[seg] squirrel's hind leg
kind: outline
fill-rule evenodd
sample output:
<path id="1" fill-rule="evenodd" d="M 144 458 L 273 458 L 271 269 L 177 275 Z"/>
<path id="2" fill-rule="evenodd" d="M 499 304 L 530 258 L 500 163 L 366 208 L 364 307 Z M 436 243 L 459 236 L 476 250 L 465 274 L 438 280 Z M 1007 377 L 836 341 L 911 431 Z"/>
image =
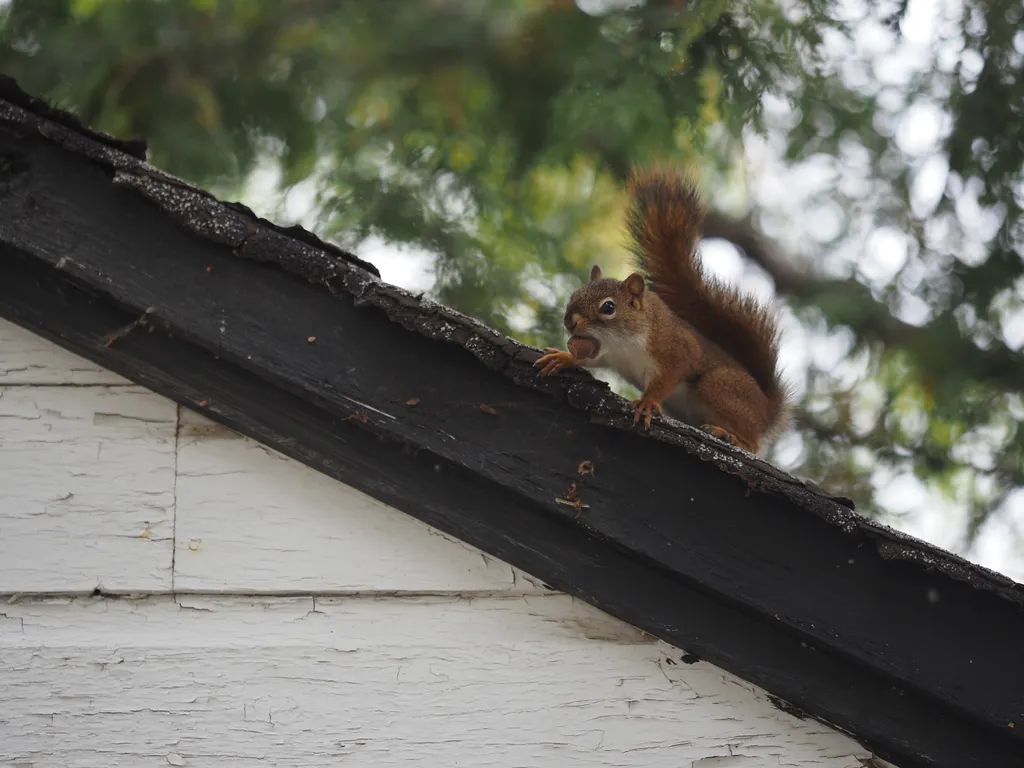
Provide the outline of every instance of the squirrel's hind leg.
<path id="1" fill-rule="evenodd" d="M 717 438 L 756 454 L 760 449 L 764 429 L 762 416 L 764 396 L 754 380 L 744 371 L 723 367 L 708 372 L 697 384 L 693 393 L 705 416 L 702 429 Z"/>
<path id="2" fill-rule="evenodd" d="M 747 442 L 737 435 L 722 427 L 712 424 L 702 424 L 701 429 L 711 435 L 729 444 L 738 446 L 752 453 L 756 453 L 759 449 L 756 444 L 752 444 Z"/>

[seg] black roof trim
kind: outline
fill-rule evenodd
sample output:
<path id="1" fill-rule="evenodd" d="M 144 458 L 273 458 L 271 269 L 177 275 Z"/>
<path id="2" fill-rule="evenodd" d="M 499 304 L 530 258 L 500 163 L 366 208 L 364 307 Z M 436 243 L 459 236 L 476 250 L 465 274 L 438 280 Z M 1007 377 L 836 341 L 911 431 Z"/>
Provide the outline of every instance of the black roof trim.
<path id="1" fill-rule="evenodd" d="M 46 119 L 51 123 L 59 124 L 77 133 L 90 138 L 102 145 L 119 151 L 140 160 L 145 160 L 147 155 L 147 143 L 143 140 L 122 140 L 83 125 L 79 118 L 70 112 L 54 108 L 47 103 L 25 92 L 13 78 L 0 72 L 0 99 Z"/>
<path id="2" fill-rule="evenodd" d="M 75 351 L 471 543 L 683 649 L 757 684 L 799 709 L 853 735 L 881 756 L 903 766 L 998 766 L 1024 748 L 1024 654 L 1024 585 L 857 515 L 849 504 L 686 425 L 659 419 L 647 434 L 633 427 L 627 404 L 583 371 L 540 380 L 531 365 L 539 353 L 441 305 L 381 282 L 374 267 L 298 228 L 278 227 L 153 168 L 133 152 L 22 93 L 9 79 L 0 79 L 0 314 Z M 595 464 L 594 474 L 578 474 L 584 459 Z M 571 507 L 571 483 L 585 508 Z M 385 479 L 385 472 L 401 473 L 402 483 Z"/>

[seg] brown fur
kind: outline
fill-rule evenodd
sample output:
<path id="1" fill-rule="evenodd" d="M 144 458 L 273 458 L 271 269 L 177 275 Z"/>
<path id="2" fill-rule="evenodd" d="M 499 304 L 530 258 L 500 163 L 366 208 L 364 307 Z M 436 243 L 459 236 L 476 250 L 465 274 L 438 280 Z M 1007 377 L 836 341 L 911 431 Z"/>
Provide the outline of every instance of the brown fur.
<path id="1" fill-rule="evenodd" d="M 704 209 L 696 187 L 680 173 L 658 169 L 634 171 L 629 185 L 633 201 L 627 220 L 634 254 L 650 278 L 653 289 L 678 316 L 717 344 L 751 374 L 770 402 L 769 422 L 775 425 L 784 419 L 788 390 L 777 369 L 779 334 L 775 318 L 769 307 L 762 305 L 752 295 L 744 295 L 704 273 L 697 248 L 704 217 Z"/>
<path id="2" fill-rule="evenodd" d="M 664 404 L 670 414 L 757 453 L 764 437 L 782 424 L 788 392 L 776 370 L 778 333 L 769 309 L 704 276 L 696 252 L 703 212 L 695 191 L 674 174 L 650 173 L 635 175 L 631 187 L 635 201 L 628 220 L 636 253 L 654 285 L 650 291 L 639 271 L 620 281 L 604 277 L 599 266 L 592 267 L 590 282 L 574 292 L 565 310 L 564 323 L 570 333 L 597 341 L 595 356 L 578 360 L 569 352 L 551 349 L 536 362 L 544 376 L 570 366 L 610 367 L 644 392 L 635 403 L 634 422 L 642 417 L 649 426 L 654 411 L 661 412 Z M 615 304 L 611 316 L 600 311 L 607 300 Z"/>

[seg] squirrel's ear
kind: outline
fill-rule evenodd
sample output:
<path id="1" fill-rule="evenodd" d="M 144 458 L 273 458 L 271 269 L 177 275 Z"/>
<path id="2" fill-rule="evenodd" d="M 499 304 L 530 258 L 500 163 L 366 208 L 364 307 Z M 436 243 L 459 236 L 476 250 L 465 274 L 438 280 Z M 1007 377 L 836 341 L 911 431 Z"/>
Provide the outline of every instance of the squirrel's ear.
<path id="1" fill-rule="evenodd" d="M 593 282 L 602 279 L 603 274 L 601 269 L 599 265 L 595 264 L 592 268 L 590 275 L 590 281 Z"/>
<path id="2" fill-rule="evenodd" d="M 635 272 L 627 277 L 623 282 L 626 292 L 632 297 L 641 297 L 645 291 L 646 285 L 643 275 Z"/>

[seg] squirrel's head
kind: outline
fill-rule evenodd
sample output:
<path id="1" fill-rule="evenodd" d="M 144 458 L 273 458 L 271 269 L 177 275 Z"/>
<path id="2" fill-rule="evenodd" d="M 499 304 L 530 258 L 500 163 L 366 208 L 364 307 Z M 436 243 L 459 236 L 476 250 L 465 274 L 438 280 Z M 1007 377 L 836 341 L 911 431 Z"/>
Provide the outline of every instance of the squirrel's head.
<path id="1" fill-rule="evenodd" d="M 632 338 L 643 330 L 646 294 L 646 284 L 643 275 L 635 272 L 622 281 L 603 277 L 600 266 L 594 264 L 590 276 L 590 281 L 572 294 L 564 314 L 564 325 L 572 336 L 596 341 L 598 345 L 592 356 L 598 356 L 601 347 L 627 337 Z"/>

